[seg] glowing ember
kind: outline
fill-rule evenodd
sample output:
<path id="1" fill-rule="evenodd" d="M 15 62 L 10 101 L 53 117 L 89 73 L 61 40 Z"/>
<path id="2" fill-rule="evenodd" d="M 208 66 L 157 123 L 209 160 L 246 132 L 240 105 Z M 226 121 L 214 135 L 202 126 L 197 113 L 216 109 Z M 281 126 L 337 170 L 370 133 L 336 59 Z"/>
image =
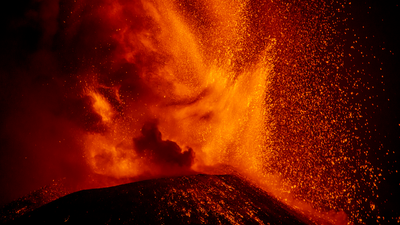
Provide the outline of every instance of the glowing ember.
<path id="1" fill-rule="evenodd" d="M 334 223 L 364 223 L 368 221 L 387 221 L 379 212 L 383 200 L 379 200 L 378 186 L 387 174 L 394 173 L 395 161 L 388 160 L 390 166 L 370 152 L 384 151 L 385 160 L 395 152 L 381 144 L 367 141 L 386 128 L 375 128 L 378 123 L 370 114 L 379 113 L 382 96 L 385 88 L 382 79 L 371 81 L 363 65 L 373 65 L 370 73 L 378 73 L 382 68 L 371 49 L 365 49 L 371 37 L 349 28 L 353 10 L 351 2 L 238 0 L 233 2 L 226 0 L 144 0 L 138 1 L 104 0 L 98 1 L 82 0 L 73 2 L 59 1 L 38 3 L 43 12 L 27 11 L 25 17 L 35 18 L 43 28 L 37 49 L 27 54 L 27 68 L 4 70 L 18 75 L 24 82 L 19 83 L 7 77 L 5 83 L 18 83 L 20 91 L 15 106 L 23 105 L 28 116 L 7 111 L 5 128 L 11 141 L 24 139 L 24 147 L 40 153 L 32 168 L 40 161 L 53 161 L 39 166 L 37 171 L 46 171 L 38 184 L 57 176 L 48 171 L 54 166 L 66 177 L 72 177 L 74 189 L 114 185 L 132 180 L 197 173 L 220 173 L 231 168 L 274 195 L 282 201 L 311 218 L 319 218 Z M 31 78 L 27 74 L 36 71 L 39 76 Z M 66 172 L 75 164 L 80 165 L 72 172 Z M 61 149 L 59 153 L 48 153 L 55 149 Z"/>

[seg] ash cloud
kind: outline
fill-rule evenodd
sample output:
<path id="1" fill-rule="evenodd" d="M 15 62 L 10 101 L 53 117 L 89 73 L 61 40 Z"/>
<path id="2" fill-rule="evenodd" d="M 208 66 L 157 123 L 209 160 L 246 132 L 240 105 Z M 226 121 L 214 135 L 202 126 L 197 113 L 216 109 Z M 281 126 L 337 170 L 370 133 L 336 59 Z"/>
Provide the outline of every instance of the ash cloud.
<path id="1" fill-rule="evenodd" d="M 162 136 L 155 122 L 148 122 L 142 127 L 141 132 L 142 136 L 134 139 L 134 145 L 136 153 L 141 157 L 145 157 L 158 166 L 162 168 L 167 169 L 175 167 L 179 167 L 183 169 L 190 169 L 193 163 L 194 157 L 194 152 L 191 148 L 187 148 L 187 150 L 183 151 L 182 150 L 177 143 L 169 140 L 162 140 Z"/>

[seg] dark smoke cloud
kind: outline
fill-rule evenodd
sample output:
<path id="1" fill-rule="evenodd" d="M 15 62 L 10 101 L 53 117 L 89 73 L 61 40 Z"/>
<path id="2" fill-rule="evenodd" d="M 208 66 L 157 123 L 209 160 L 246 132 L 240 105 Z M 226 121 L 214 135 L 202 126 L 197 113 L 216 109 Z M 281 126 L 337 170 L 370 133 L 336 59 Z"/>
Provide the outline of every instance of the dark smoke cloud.
<path id="1" fill-rule="evenodd" d="M 182 152 L 182 149 L 175 142 L 167 140 L 162 140 L 162 136 L 155 122 L 149 122 L 144 125 L 141 130 L 142 136 L 134 139 L 135 150 L 139 156 L 143 156 L 149 159 L 159 167 L 166 169 L 177 166 L 183 168 L 190 169 L 193 163 L 194 157 L 194 151 L 190 148 Z"/>

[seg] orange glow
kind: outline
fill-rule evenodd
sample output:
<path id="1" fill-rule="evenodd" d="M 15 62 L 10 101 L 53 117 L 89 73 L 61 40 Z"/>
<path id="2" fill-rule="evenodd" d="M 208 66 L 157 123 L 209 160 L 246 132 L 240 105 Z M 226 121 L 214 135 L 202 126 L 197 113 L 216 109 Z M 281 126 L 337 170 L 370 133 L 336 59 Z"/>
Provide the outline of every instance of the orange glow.
<path id="1" fill-rule="evenodd" d="M 241 40 L 245 34 L 246 16 L 243 10 L 245 3 L 235 4 L 209 2 L 211 16 L 216 20 L 216 25 L 208 31 L 216 34 L 210 39 L 204 40 L 196 36 L 196 31 L 190 26 L 174 4 L 168 1 L 142 2 L 143 14 L 158 26 L 156 30 L 150 29 L 139 32 L 129 29 L 129 24 L 120 17 L 125 9 L 117 3 L 112 4 L 112 9 L 107 9 L 109 19 L 120 27 L 113 37 L 121 45 L 117 57 L 121 57 L 130 63 L 137 63 L 138 55 L 155 54 L 157 59 L 161 58 L 161 62 L 157 61 L 151 69 L 144 68 L 139 76 L 151 89 L 154 95 L 147 104 L 146 109 L 135 109 L 147 114 L 145 118 L 156 118 L 161 132 L 166 139 L 174 141 L 181 146 L 194 148 L 196 157 L 193 169 L 198 170 L 202 167 L 223 164 L 229 164 L 250 174 L 262 172 L 265 156 L 264 150 L 266 133 L 264 122 L 267 115 L 265 101 L 268 83 L 273 73 L 274 39 L 264 46 L 264 50 L 258 55 L 253 64 L 239 72 L 236 71 L 238 54 L 245 47 Z M 142 124 L 133 122 L 136 117 L 125 112 L 123 116 L 115 116 L 115 111 L 105 97 L 95 91 L 86 91 L 94 99 L 93 108 L 102 118 L 103 124 L 108 127 L 107 131 L 102 133 L 88 134 L 86 145 L 88 150 L 87 155 L 89 163 L 97 173 L 118 177 L 126 177 L 139 175 L 147 171 L 145 164 L 130 148 L 129 142 L 131 138 L 137 136 Z M 132 111 L 127 104 L 125 111 Z M 128 123 L 131 127 L 125 128 Z"/>
<path id="2" fill-rule="evenodd" d="M 351 135 L 345 131 L 345 121 L 352 116 L 348 111 L 345 92 L 335 84 L 343 76 L 337 71 L 342 62 L 340 48 L 326 41 L 335 38 L 334 24 L 318 20 L 318 15 L 310 19 L 299 11 L 287 12 L 283 3 L 253 3 L 249 1 L 196 1 L 192 2 L 164 0 L 129 2 L 106 0 L 94 8 L 97 17 L 106 21 L 107 43 L 101 43 L 108 48 L 107 58 L 99 62 L 85 78 L 84 95 L 91 97 L 93 110 L 101 117 L 100 131 L 88 132 L 84 138 L 86 161 L 95 173 L 117 178 L 142 177 L 148 178 L 197 172 L 225 171 L 224 166 L 232 168 L 288 204 L 318 221 L 328 221 L 341 224 L 347 223 L 347 218 L 343 210 L 352 211 L 355 186 L 350 180 L 351 171 L 345 166 L 349 157 Z M 302 5 L 316 15 L 325 14 L 332 5 L 325 5 L 313 10 Z M 170 151 L 173 156 L 166 157 L 164 151 Z M 343 201 L 344 196 L 350 200 L 349 204 Z M 146 139 L 153 140 L 156 144 L 149 144 Z M 316 26 L 308 26 L 314 22 Z"/>
<path id="3" fill-rule="evenodd" d="M 398 187 L 398 164 L 396 154 L 399 126 L 397 97 L 397 39 L 393 27 L 398 8 L 391 0 L 379 3 L 347 1 L 223 0 L 40 0 L 11 4 L 4 14 L 0 74 L 0 115 L 1 183 L 0 204 L 4 204 L 52 182 L 64 183 L 69 192 L 88 188 L 101 187 L 154 178 L 202 173 L 213 174 L 234 173 L 255 184 L 319 223 L 350 224 L 399 221 L 395 199 Z"/>
<path id="4" fill-rule="evenodd" d="M 93 91 L 88 94 L 90 96 L 94 99 L 93 107 L 96 113 L 98 113 L 101 117 L 103 122 L 106 123 L 110 123 L 112 122 L 112 118 L 114 114 L 114 111 L 111 106 L 103 96 Z"/>

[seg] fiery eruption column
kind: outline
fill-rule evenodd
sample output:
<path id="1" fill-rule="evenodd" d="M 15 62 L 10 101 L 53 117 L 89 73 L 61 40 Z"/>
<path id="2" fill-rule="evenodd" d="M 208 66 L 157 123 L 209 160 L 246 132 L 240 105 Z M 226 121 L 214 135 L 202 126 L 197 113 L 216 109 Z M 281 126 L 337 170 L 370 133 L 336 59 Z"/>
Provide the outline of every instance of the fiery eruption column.
<path id="1" fill-rule="evenodd" d="M 339 47 L 332 44 L 335 30 L 328 12 L 330 5 L 322 5 L 317 9 L 310 9 L 308 5 L 300 4 L 286 12 L 276 4 L 260 2 L 238 1 L 234 3 L 219 1 L 176 2 L 172 1 L 106 2 L 93 6 L 99 20 L 105 20 L 109 30 L 113 30 L 110 41 L 114 48 L 107 53 L 107 61 L 96 63 L 88 74 L 82 74 L 87 94 L 93 101 L 93 110 L 102 118 L 98 123 L 104 130 L 87 134 L 85 149 L 87 162 L 96 173 L 114 177 L 129 177 L 142 175 L 161 176 L 185 173 L 192 169 L 197 171 L 229 165 L 295 206 L 313 205 L 320 209 L 340 211 L 351 206 L 355 186 L 349 181 L 350 171 L 346 168 L 350 137 L 344 130 L 344 122 L 347 117 L 345 94 L 338 85 L 341 75 L 338 68 L 343 65 Z M 175 150 L 168 150 L 161 144 L 152 148 L 135 145 L 132 150 L 132 137 L 147 138 L 142 126 L 152 120 L 156 143 L 168 140 L 177 144 Z M 128 67 L 122 77 L 116 78 L 112 68 Z M 307 199 L 308 203 L 297 202 L 296 197 Z M 102 71 L 97 67 L 101 64 L 109 65 Z M 188 155 L 185 165 L 181 162 L 184 154 Z M 350 204 L 340 202 L 344 195 Z M 302 10 L 306 11 L 312 15 L 301 15 Z M 79 14 L 79 6 L 71 15 Z M 284 21 L 284 17 L 291 17 L 292 21 Z M 131 86 L 139 84 L 143 90 Z"/>
<path id="2" fill-rule="evenodd" d="M 177 158 L 162 163 L 153 161 L 162 150 L 153 150 L 147 153 L 152 157 L 145 157 L 131 146 L 132 137 L 140 136 L 139 131 L 147 120 L 155 120 L 163 138 L 173 141 L 184 149 L 179 154 L 184 154 L 185 148 L 193 148 L 196 157 L 192 169 L 221 164 L 226 164 L 247 169 L 251 174 L 263 169 L 265 135 L 264 119 L 266 115 L 265 101 L 267 85 L 272 74 L 273 46 L 275 41 L 271 38 L 257 54 L 247 53 L 248 19 L 246 13 L 246 2 L 232 4 L 224 3 L 188 3 L 181 5 L 171 2 L 144 2 L 127 5 L 117 2 L 110 3 L 110 7 L 98 9 L 101 16 L 106 15 L 111 27 L 118 27 L 112 37 L 117 49 L 110 52 L 116 68 L 127 65 L 136 69 L 125 71 L 127 75 L 116 84 L 102 84 L 98 77 L 103 75 L 89 74 L 89 79 L 85 76 L 87 84 L 87 94 L 93 101 L 93 110 L 102 117 L 100 123 L 106 130 L 88 135 L 86 146 L 87 159 L 93 170 L 101 174 L 118 177 L 135 176 L 145 173 L 153 174 L 182 172 L 182 168 L 174 162 Z M 135 77 L 147 89 L 141 92 L 128 87 L 129 83 L 124 81 Z M 198 25 L 199 21 L 189 21 L 197 15 L 202 20 L 212 20 L 212 25 Z M 138 25 L 138 19 L 129 20 L 125 17 L 131 13 L 144 20 Z M 108 90 L 109 94 L 108 98 L 99 91 L 99 87 Z M 251 64 L 242 62 L 248 57 L 252 57 Z M 204 10 L 204 14 L 199 14 L 199 10 Z M 139 26 L 136 30 L 131 26 Z"/>
<path id="3" fill-rule="evenodd" d="M 25 125 L 24 131 L 10 129 L 9 134 L 13 139 L 28 136 L 32 138 L 25 142 L 34 149 L 56 149 L 59 143 L 66 142 L 65 149 L 78 149 L 79 153 L 68 153 L 60 161 L 67 164 L 81 162 L 76 170 L 66 176 L 81 177 L 74 181 L 80 187 L 97 187 L 113 185 L 133 180 L 197 173 L 226 173 L 236 171 L 289 205 L 316 220 L 344 224 L 376 216 L 379 221 L 375 208 L 376 193 L 381 169 L 373 166 L 361 149 L 362 144 L 358 125 L 365 114 L 361 104 L 354 104 L 360 86 L 365 86 L 354 71 L 345 65 L 348 60 L 343 39 L 347 34 L 345 9 L 351 6 L 350 2 L 339 3 L 307 1 L 277 1 L 150 0 L 129 1 L 123 0 L 83 0 L 71 2 L 44 1 L 37 6 L 40 12 L 29 11 L 26 16 L 37 20 L 42 28 L 42 34 L 36 52 L 22 61 L 29 66 L 14 73 L 25 79 L 32 70 L 41 75 L 31 80 L 27 79 L 19 85 L 27 89 L 22 94 L 26 109 L 33 109 L 28 120 L 46 121 L 43 126 Z M 32 137 L 30 131 L 47 134 L 50 140 L 41 142 L 39 133 Z M 9 124 L 19 124 L 18 115 L 10 115 Z M 48 71 L 44 65 L 52 65 Z"/>

